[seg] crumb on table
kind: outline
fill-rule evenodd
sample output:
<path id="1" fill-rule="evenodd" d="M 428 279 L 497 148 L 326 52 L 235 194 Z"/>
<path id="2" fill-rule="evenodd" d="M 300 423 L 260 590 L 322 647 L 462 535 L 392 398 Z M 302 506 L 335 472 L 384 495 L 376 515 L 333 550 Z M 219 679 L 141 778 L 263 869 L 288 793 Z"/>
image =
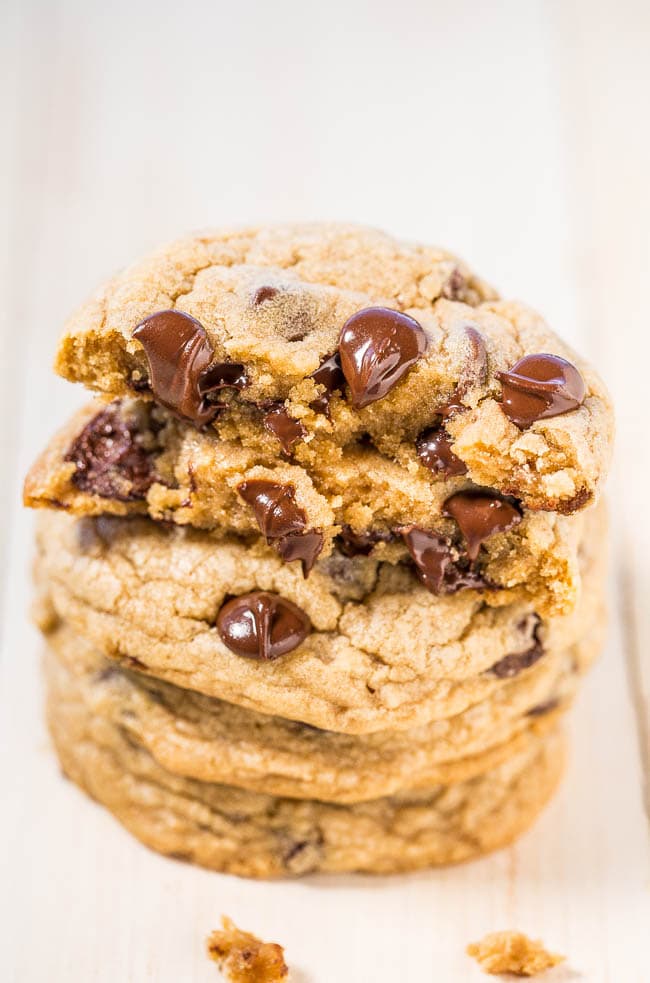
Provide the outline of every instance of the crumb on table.
<path id="1" fill-rule="evenodd" d="M 251 933 L 239 929 L 229 917 L 222 916 L 222 929 L 212 932 L 207 941 L 208 954 L 219 966 L 224 975 L 233 983 L 275 983 L 286 980 L 288 975 L 288 968 L 284 960 L 284 948 L 278 944 L 263 942 Z"/>
<path id="2" fill-rule="evenodd" d="M 521 932 L 503 931 L 488 934 L 480 941 L 467 946 L 467 954 L 475 958 L 484 972 L 494 975 L 508 973 L 524 977 L 530 977 L 551 968 L 564 960 L 564 956 L 548 952 L 540 941 L 530 939 Z"/>

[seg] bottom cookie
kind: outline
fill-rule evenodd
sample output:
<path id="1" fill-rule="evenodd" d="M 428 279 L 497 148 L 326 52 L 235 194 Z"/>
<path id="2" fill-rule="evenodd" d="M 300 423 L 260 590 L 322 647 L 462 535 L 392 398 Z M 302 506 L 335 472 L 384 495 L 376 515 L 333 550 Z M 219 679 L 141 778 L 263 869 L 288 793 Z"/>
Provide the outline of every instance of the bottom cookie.
<path id="1" fill-rule="evenodd" d="M 93 714 L 73 685 L 67 692 L 48 695 L 48 722 L 64 772 L 98 802 L 104 805 L 140 840 L 157 851 L 213 869 L 249 877 L 295 876 L 318 871 L 388 873 L 465 861 L 506 845 L 528 828 L 552 794 L 563 772 L 564 738 L 558 729 L 532 740 L 526 748 L 476 778 L 452 785 L 438 785 L 422 792 L 385 797 L 350 806 L 258 794 L 226 785 L 189 779 L 166 771 L 124 728 Z"/>
<path id="2" fill-rule="evenodd" d="M 231 785 L 268 795 L 348 804 L 466 781 L 483 773 L 522 750 L 536 735 L 550 731 L 570 706 L 581 678 L 600 646 L 600 628 L 563 653 L 547 653 L 528 668 L 506 678 L 490 696 L 459 715 L 405 731 L 355 735 L 336 734 L 232 705 L 121 667 L 102 657 L 91 644 L 56 619 L 47 626 L 47 646 L 44 665 L 52 698 L 74 690 L 94 715 L 106 717 L 114 726 L 122 726 L 134 742 L 146 749 L 164 770 L 203 782 Z"/>

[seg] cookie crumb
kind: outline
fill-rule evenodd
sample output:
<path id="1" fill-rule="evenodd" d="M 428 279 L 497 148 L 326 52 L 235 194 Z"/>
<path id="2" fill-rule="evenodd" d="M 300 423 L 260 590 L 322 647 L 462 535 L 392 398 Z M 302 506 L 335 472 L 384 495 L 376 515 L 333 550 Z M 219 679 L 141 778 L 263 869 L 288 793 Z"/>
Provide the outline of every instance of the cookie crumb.
<path id="1" fill-rule="evenodd" d="M 475 958 L 484 972 L 493 975 L 508 973 L 523 977 L 530 977 L 549 969 L 563 961 L 565 957 L 547 951 L 539 940 L 530 940 L 524 933 L 510 931 L 490 933 L 478 942 L 468 945 L 466 950 L 469 955 Z"/>
<path id="2" fill-rule="evenodd" d="M 220 969 L 231 983 L 275 983 L 286 980 L 288 976 L 288 968 L 284 960 L 284 948 L 278 944 L 263 942 L 251 933 L 239 929 L 230 918 L 222 916 L 222 929 L 212 932 L 207 941 L 208 955 L 218 964 Z"/>

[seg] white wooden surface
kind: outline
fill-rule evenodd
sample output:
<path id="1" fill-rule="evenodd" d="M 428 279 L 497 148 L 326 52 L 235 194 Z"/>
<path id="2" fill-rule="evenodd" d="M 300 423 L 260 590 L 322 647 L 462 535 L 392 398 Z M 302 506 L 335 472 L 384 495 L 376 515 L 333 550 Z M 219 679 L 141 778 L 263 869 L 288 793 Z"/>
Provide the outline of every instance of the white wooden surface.
<path id="1" fill-rule="evenodd" d="M 0 252 L 2 340 L 0 505 L 3 509 L 0 728 L 0 979 L 26 981 L 209 981 L 219 976 L 203 953 L 204 938 L 223 911 L 264 936 L 282 941 L 299 983 L 476 981 L 484 977 L 464 954 L 465 944 L 492 929 L 520 927 L 568 955 L 568 966 L 547 979 L 635 983 L 650 980 L 650 857 L 648 841 L 650 742 L 648 436 L 650 158 L 648 45 L 650 17 L 642 0 L 502 0 L 498 3 L 364 0 L 246 2 L 6 0 L 0 11 L 1 213 L 7 227 Z M 41 722 L 38 638 L 27 622 L 31 520 L 20 508 L 20 478 L 50 431 L 84 396 L 51 375 L 50 364 L 58 330 L 67 312 L 105 275 L 159 241 L 200 225 L 302 217 L 350 218 L 453 247 L 507 294 L 524 297 L 597 361 L 617 395 L 620 452 L 610 489 L 614 512 L 611 637 L 605 656 L 587 684 L 575 716 L 572 764 L 561 793 L 533 831 L 512 848 L 470 866 L 400 878 L 316 877 L 292 884 L 257 884 L 204 872 L 151 854 L 60 776 Z"/>

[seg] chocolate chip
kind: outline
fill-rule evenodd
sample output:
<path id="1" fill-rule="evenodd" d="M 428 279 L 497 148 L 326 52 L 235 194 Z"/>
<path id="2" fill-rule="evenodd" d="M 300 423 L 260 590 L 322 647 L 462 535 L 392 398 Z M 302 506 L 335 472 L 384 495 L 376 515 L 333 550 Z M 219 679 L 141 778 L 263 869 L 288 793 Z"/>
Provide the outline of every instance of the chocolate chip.
<path id="1" fill-rule="evenodd" d="M 223 389 L 234 389 L 240 391 L 250 384 L 243 363 L 231 362 L 219 362 L 213 364 L 201 374 L 199 381 L 199 389 L 202 396 L 207 397 Z M 224 405 L 212 403 L 218 408 Z"/>
<path id="2" fill-rule="evenodd" d="M 342 392 L 345 382 L 345 378 L 342 371 L 339 353 L 337 352 L 324 359 L 310 377 L 314 382 L 324 387 L 324 392 L 314 399 L 310 405 L 315 412 L 324 413 L 329 419 L 330 413 L 330 403 L 332 396 L 335 392 Z"/>
<path id="3" fill-rule="evenodd" d="M 415 565 L 419 578 L 427 589 L 435 595 L 454 593 L 463 589 L 492 589 L 493 585 L 486 580 L 480 573 L 471 569 L 462 559 L 449 540 L 430 531 L 417 526 L 408 526 L 400 530 Z"/>
<path id="4" fill-rule="evenodd" d="M 350 389 L 353 405 L 360 409 L 385 396 L 422 356 L 428 348 L 428 337 L 419 323 L 408 315 L 386 308 L 374 307 L 361 310 L 348 319 L 341 331 L 338 347 L 342 370 Z"/>
<path id="5" fill-rule="evenodd" d="M 561 415 L 577 408 L 583 403 L 586 392 L 584 381 L 577 368 L 571 363 L 561 357 L 549 354 L 531 354 L 520 359 L 509 372 L 499 373 L 498 377 L 502 384 L 503 394 L 501 405 L 503 411 L 514 424 L 522 430 L 538 420 Z"/>
<path id="6" fill-rule="evenodd" d="M 535 664 L 545 653 L 543 646 L 537 635 L 537 625 L 534 630 L 532 644 L 529 648 L 522 652 L 507 655 L 495 663 L 487 672 L 499 678 L 511 678 Z M 539 618 L 536 623 L 539 624 Z"/>
<path id="7" fill-rule="evenodd" d="M 274 298 L 279 292 L 277 288 L 266 285 L 258 288 L 254 294 L 252 302 L 254 306 L 258 306 L 269 300 Z"/>
<path id="8" fill-rule="evenodd" d="M 295 489 L 291 486 L 264 480 L 249 480 L 239 484 L 237 489 L 242 498 L 252 506 L 260 529 L 269 544 L 273 544 L 285 562 L 301 560 L 304 577 L 308 575 L 323 547 L 324 537 L 318 530 L 306 530 L 307 522 L 306 512 L 295 502 Z"/>
<path id="9" fill-rule="evenodd" d="M 274 403 L 267 407 L 267 411 L 263 418 L 263 425 L 270 433 L 278 439 L 283 450 L 286 454 L 290 454 L 294 445 L 306 436 L 307 431 L 301 422 L 291 417 L 282 403 Z"/>
<path id="10" fill-rule="evenodd" d="M 275 545 L 278 552 L 285 562 L 300 560 L 302 564 L 303 576 L 307 578 L 323 548 L 324 542 L 323 534 L 319 531 L 314 529 L 301 534 L 297 533 L 288 534 L 279 539 Z"/>
<path id="11" fill-rule="evenodd" d="M 536 717 L 544 715 L 556 709 L 559 705 L 560 701 L 556 697 L 533 707 L 527 711 L 526 716 L 532 717 Z"/>
<path id="12" fill-rule="evenodd" d="M 488 359 L 486 346 L 483 336 L 477 329 L 470 325 L 465 325 L 464 331 L 469 343 L 469 350 L 464 361 L 456 387 L 447 402 L 437 410 L 444 420 L 450 418 L 458 412 L 468 409 L 463 400 L 469 391 L 486 383 L 488 371 Z"/>
<path id="13" fill-rule="evenodd" d="M 283 864 L 288 871 L 295 875 L 303 875 L 318 870 L 322 862 L 322 848 L 324 840 L 321 832 L 317 830 L 311 834 L 309 839 L 293 842 L 286 849 L 283 858 Z"/>
<path id="14" fill-rule="evenodd" d="M 353 597 L 358 600 L 367 595 L 370 591 L 375 580 L 374 576 L 367 577 L 368 570 L 364 570 L 365 561 L 364 556 L 348 557 L 337 549 L 320 562 L 320 569 L 323 574 L 331 579 L 333 583 L 332 588 L 335 594 L 339 588 L 345 592 L 347 600 Z"/>
<path id="15" fill-rule="evenodd" d="M 446 499 L 443 505 L 443 515 L 452 518 L 456 521 L 465 540 L 468 558 L 473 561 L 477 558 L 481 545 L 492 535 L 510 530 L 521 521 L 522 516 L 515 499 L 508 499 L 491 490 L 471 489 L 466 491 L 458 492 Z"/>
<path id="16" fill-rule="evenodd" d="M 178 415 L 198 425 L 205 425 L 216 416 L 217 408 L 207 400 L 201 390 L 200 383 L 202 375 L 208 368 L 214 354 L 203 326 L 190 315 L 174 310 L 164 310 L 147 317 L 134 329 L 133 336 L 143 345 L 149 365 L 150 382 L 154 397 L 160 403 Z"/>
<path id="17" fill-rule="evenodd" d="M 416 444 L 416 451 L 422 464 L 434 473 L 448 477 L 462 475 L 467 472 L 467 466 L 451 451 L 452 440 L 443 428 L 439 427 L 425 432 L 418 440 Z"/>
<path id="18" fill-rule="evenodd" d="M 442 288 L 441 295 L 446 298 L 452 300 L 457 300 L 462 297 L 466 282 L 464 277 L 460 270 L 456 266 Z"/>
<path id="19" fill-rule="evenodd" d="M 370 554 L 377 543 L 382 542 L 389 542 L 395 540 L 395 533 L 389 530 L 369 530 L 356 533 L 350 526 L 344 525 L 336 539 L 336 544 L 345 557 L 352 557 L 360 555 L 366 556 Z"/>
<path id="20" fill-rule="evenodd" d="M 231 599 L 224 604 L 217 617 L 217 626 L 221 639 L 230 650 L 241 656 L 266 660 L 273 660 L 291 651 L 300 645 L 311 631 L 311 623 L 306 614 L 292 602 L 272 592 L 258 591 Z"/>
<path id="21" fill-rule="evenodd" d="M 122 672 L 120 668 L 117 665 L 113 664 L 112 665 L 108 665 L 101 669 L 93 673 L 91 678 L 93 683 L 104 683 L 121 676 Z"/>
<path id="22" fill-rule="evenodd" d="M 261 531 L 268 541 L 274 540 L 291 533 L 303 532 L 307 524 L 306 512 L 296 503 L 294 486 L 260 479 L 244 481 L 237 486 L 238 493 L 252 508 Z"/>
<path id="23" fill-rule="evenodd" d="M 139 375 L 132 374 L 128 383 L 129 387 L 136 393 L 147 392 L 151 390 L 148 379 L 143 378 Z"/>
<path id="24" fill-rule="evenodd" d="M 76 469 L 71 478 L 72 483 L 81 490 L 101 497 L 121 501 L 136 501 L 144 499 L 149 488 L 158 480 L 155 467 L 155 455 L 146 447 L 135 423 L 122 413 L 121 403 L 118 401 L 109 405 L 90 420 L 71 445 L 64 459 L 75 464 Z"/>
<path id="25" fill-rule="evenodd" d="M 460 384 L 465 392 L 477 386 L 484 384 L 487 378 L 488 370 L 488 358 L 486 344 L 483 336 L 477 329 L 470 325 L 465 325 L 464 331 L 469 343 L 469 353 L 465 360 L 461 373 Z"/>

